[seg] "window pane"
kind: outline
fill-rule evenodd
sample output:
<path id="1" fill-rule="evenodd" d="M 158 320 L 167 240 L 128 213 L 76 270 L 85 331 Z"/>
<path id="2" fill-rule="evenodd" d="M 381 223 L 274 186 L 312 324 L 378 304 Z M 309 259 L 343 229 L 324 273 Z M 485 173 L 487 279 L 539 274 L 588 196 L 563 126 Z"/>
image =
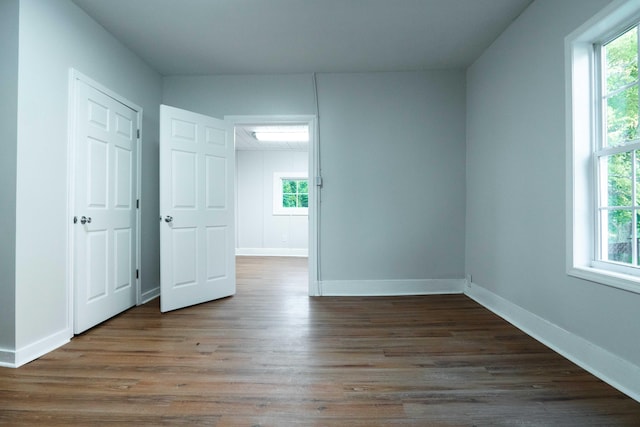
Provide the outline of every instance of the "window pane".
<path id="1" fill-rule="evenodd" d="M 282 188 L 283 188 L 282 192 L 285 193 L 295 193 L 296 191 L 296 182 L 293 180 L 284 180 L 283 178 L 282 182 L 283 186 Z"/>
<path id="2" fill-rule="evenodd" d="M 308 193 L 308 181 L 304 180 L 300 181 L 299 180 L 298 192 L 301 193 Z"/>
<path id="3" fill-rule="evenodd" d="M 607 94 L 625 85 L 632 83 L 638 79 L 638 67 L 637 63 L 638 57 L 638 50 L 637 27 L 635 27 L 605 46 Z"/>
<path id="4" fill-rule="evenodd" d="M 283 197 L 283 202 L 282 206 L 286 208 L 292 207 L 296 207 L 296 195 L 292 194 L 284 194 Z"/>
<path id="5" fill-rule="evenodd" d="M 298 197 L 298 207 L 308 207 L 308 195 L 306 194 L 300 194 Z"/>
<path id="6" fill-rule="evenodd" d="M 640 192 L 639 194 L 640 188 L 640 151 L 637 150 L 634 152 L 635 156 L 635 168 L 636 180 L 635 184 L 636 194 L 636 206 L 640 205 Z"/>
<path id="7" fill-rule="evenodd" d="M 607 260 L 628 263 L 632 262 L 632 215 L 631 211 L 627 210 L 613 210 L 611 211 L 603 211 L 603 220 L 607 222 L 608 226 L 608 249 Z"/>
<path id="8" fill-rule="evenodd" d="M 602 158 L 607 162 L 606 168 L 607 180 L 607 192 L 606 199 L 601 202 L 606 202 L 606 206 L 610 206 L 614 207 L 621 206 L 631 206 L 632 202 L 632 152 L 626 152 Z"/>
<path id="9" fill-rule="evenodd" d="M 607 98 L 607 145 L 610 147 L 622 145 L 627 141 L 636 139 L 638 135 L 638 86 L 635 85 Z"/>

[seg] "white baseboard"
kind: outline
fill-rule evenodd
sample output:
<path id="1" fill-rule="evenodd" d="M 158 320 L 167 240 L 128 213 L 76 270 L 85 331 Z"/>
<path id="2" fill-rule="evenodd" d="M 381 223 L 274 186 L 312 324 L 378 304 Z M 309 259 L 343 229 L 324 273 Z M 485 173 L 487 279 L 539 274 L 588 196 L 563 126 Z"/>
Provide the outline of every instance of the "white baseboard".
<path id="1" fill-rule="evenodd" d="M 321 296 L 391 296 L 414 295 L 445 294 L 457 294 L 462 293 L 466 282 L 464 279 L 417 279 L 415 280 L 346 280 L 322 281 L 318 284 L 319 291 Z"/>
<path id="2" fill-rule="evenodd" d="M 0 350 L 0 366 L 13 368 L 17 368 L 38 358 L 66 344 L 70 341 L 72 334 L 70 330 L 63 330 L 38 341 L 30 344 L 15 351 L 7 350 Z"/>
<path id="3" fill-rule="evenodd" d="M 236 256 L 270 256 L 293 257 L 308 257 L 308 248 L 236 248 Z"/>
<path id="4" fill-rule="evenodd" d="M 477 302 L 509 322 L 540 342 L 635 400 L 640 402 L 640 366 L 635 365 L 578 336 L 491 292 L 471 282 L 465 289 L 465 294 Z"/>
<path id="5" fill-rule="evenodd" d="M 158 286 L 141 294 L 141 301 L 139 305 L 145 304 L 146 303 L 160 296 L 160 286 Z"/>

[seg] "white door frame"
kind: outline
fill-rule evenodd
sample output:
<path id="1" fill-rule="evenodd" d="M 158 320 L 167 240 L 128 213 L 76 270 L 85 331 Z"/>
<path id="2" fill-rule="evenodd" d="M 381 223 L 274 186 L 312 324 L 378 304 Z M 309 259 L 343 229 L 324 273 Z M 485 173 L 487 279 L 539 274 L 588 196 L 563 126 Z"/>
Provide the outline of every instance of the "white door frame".
<path id="1" fill-rule="evenodd" d="M 139 106 L 76 70 L 72 68 L 69 72 L 68 126 L 67 163 L 67 267 L 66 275 L 67 279 L 67 328 L 69 337 L 74 336 L 74 300 L 75 296 L 74 285 L 74 262 L 75 258 L 74 229 L 73 218 L 75 214 L 75 195 L 76 163 L 75 159 L 76 143 L 76 119 L 77 115 L 76 106 L 77 84 L 79 80 L 137 112 L 137 129 L 141 131 L 137 138 L 136 151 L 137 158 L 136 185 L 136 197 L 138 204 L 136 211 L 136 247 L 135 252 L 136 260 L 135 267 L 139 273 L 136 278 L 136 304 L 140 305 L 142 300 L 141 291 L 141 209 L 141 169 L 142 161 L 141 157 L 142 151 L 141 146 L 143 109 Z"/>
<path id="2" fill-rule="evenodd" d="M 309 126 L 308 170 L 309 178 L 309 206 L 308 210 L 309 234 L 308 262 L 309 278 L 309 296 L 320 296 L 318 271 L 319 257 L 319 236 L 318 238 L 320 194 L 319 188 L 316 184 L 316 177 L 320 177 L 319 168 L 319 160 L 317 132 L 317 116 L 313 115 L 232 115 L 223 117 L 233 125 L 235 143 L 235 130 L 236 126 L 257 124 L 264 125 L 295 124 L 305 124 Z M 237 182 L 236 184 L 236 196 L 237 194 Z"/>

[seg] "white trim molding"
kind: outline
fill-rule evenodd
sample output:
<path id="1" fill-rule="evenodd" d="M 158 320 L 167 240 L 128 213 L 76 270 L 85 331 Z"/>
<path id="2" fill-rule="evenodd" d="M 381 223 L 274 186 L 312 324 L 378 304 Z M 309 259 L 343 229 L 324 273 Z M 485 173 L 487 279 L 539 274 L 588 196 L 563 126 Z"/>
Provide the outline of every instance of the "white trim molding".
<path id="1" fill-rule="evenodd" d="M 236 256 L 253 256 L 276 257 L 308 257 L 308 249 L 304 248 L 236 248 Z"/>
<path id="2" fill-rule="evenodd" d="M 12 368 L 17 368 L 36 359 L 66 344 L 70 341 L 70 330 L 65 329 L 28 345 L 15 351 L 9 350 L 0 350 L 0 366 Z"/>
<path id="3" fill-rule="evenodd" d="M 159 285 L 155 287 L 142 293 L 140 297 L 140 303 L 137 305 L 142 305 L 160 296 L 160 287 Z"/>
<path id="4" fill-rule="evenodd" d="M 318 289 L 316 285 L 319 279 L 320 247 L 319 238 L 320 240 L 319 194 L 322 187 L 315 182 L 321 182 L 319 161 L 319 138 L 318 119 L 317 115 L 227 115 L 223 118 L 230 123 L 233 127 L 244 124 L 306 124 L 309 128 L 308 169 L 308 175 L 310 183 L 309 188 L 308 210 L 309 232 L 308 244 L 309 296 L 318 296 Z"/>
<path id="5" fill-rule="evenodd" d="M 442 294 L 461 294 L 466 284 L 466 279 L 412 279 L 408 280 L 325 280 L 317 283 L 320 296 L 396 296 L 419 295 Z"/>
<path id="6" fill-rule="evenodd" d="M 630 397 L 640 402 L 640 367 L 629 362 L 615 355 L 585 339 L 568 331 L 474 283 L 470 283 L 465 289 L 465 294 L 486 308 L 504 319 L 543 344 Z"/>

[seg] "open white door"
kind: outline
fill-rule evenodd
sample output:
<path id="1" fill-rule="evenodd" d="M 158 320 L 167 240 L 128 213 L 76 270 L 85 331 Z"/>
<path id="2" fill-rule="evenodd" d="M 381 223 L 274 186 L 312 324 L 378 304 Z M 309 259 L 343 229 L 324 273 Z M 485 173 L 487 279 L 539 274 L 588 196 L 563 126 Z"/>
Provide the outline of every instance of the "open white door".
<path id="1" fill-rule="evenodd" d="M 164 312 L 228 296 L 235 294 L 235 248 L 234 197 L 235 153 L 232 131 L 225 121 L 168 106 L 160 105 L 160 179 L 161 311 Z"/>

